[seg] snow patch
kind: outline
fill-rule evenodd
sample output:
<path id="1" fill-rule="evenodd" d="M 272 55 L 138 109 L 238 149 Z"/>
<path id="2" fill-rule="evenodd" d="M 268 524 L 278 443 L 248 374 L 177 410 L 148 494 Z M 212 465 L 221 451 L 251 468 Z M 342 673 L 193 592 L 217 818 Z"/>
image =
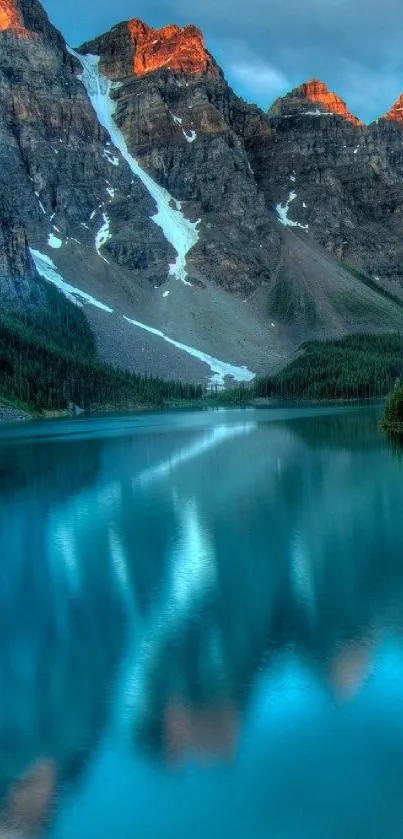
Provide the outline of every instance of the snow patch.
<path id="1" fill-rule="evenodd" d="M 106 190 L 106 191 L 113 200 L 115 196 L 115 189 L 111 187 L 107 187 Z"/>
<path id="2" fill-rule="evenodd" d="M 192 356 L 208 366 L 213 374 L 210 380 L 211 384 L 222 388 L 225 384 L 225 377 L 229 376 L 238 382 L 248 382 L 254 380 L 255 376 L 246 366 L 239 367 L 223 362 L 213 357 L 194 348 L 172 339 L 167 336 L 160 330 L 146 325 L 142 323 L 124 316 L 124 320 L 139 328 L 144 330 L 161 338 L 168 343 Z"/>
<path id="3" fill-rule="evenodd" d="M 95 210 L 91 213 L 90 220 L 93 220 L 95 218 L 96 214 L 96 210 Z"/>
<path id="4" fill-rule="evenodd" d="M 112 237 L 110 230 L 110 220 L 106 213 L 103 213 L 103 224 L 97 234 L 95 240 L 95 245 L 98 255 L 108 264 L 109 264 L 108 260 L 103 256 L 100 250 Z"/>
<path id="5" fill-rule="evenodd" d="M 303 117 L 307 115 L 312 116 L 334 116 L 335 114 L 329 111 L 321 111 L 319 108 L 314 110 L 300 111 L 294 113 L 288 114 L 280 114 L 278 118 L 285 119 L 291 119 L 296 118 Z"/>
<path id="6" fill-rule="evenodd" d="M 328 111 L 321 111 L 320 109 L 316 109 L 314 110 L 309 110 L 304 112 L 304 115 L 319 116 L 329 116 L 334 115 L 332 112 Z"/>
<path id="7" fill-rule="evenodd" d="M 79 306 L 82 305 L 81 300 L 102 310 L 109 313 L 114 311 L 91 296 L 65 282 L 58 272 L 56 267 L 50 257 L 34 249 L 30 249 L 37 271 L 43 278 L 54 285 L 72 302 Z"/>
<path id="8" fill-rule="evenodd" d="M 55 249 L 59 249 L 61 248 L 63 243 L 61 239 L 60 239 L 52 233 L 50 233 L 48 237 L 48 244 L 51 248 Z"/>
<path id="9" fill-rule="evenodd" d="M 168 296 L 170 292 L 169 291 L 169 290 L 165 291 L 163 294 L 163 298 L 169 297 Z"/>
<path id="10" fill-rule="evenodd" d="M 197 136 L 197 134 L 193 129 L 188 132 L 184 130 L 183 129 L 183 133 L 188 143 L 192 143 L 196 140 Z"/>
<path id="11" fill-rule="evenodd" d="M 110 97 L 111 87 L 111 81 L 101 74 L 98 69 L 99 56 L 90 55 L 82 56 L 69 48 L 71 54 L 75 56 L 82 66 L 83 72 L 80 78 L 86 89 L 100 123 L 108 132 L 115 147 L 121 154 L 128 164 L 133 174 L 139 178 L 155 201 L 157 206 L 157 213 L 151 218 L 162 230 L 166 238 L 172 245 L 177 254 L 176 262 L 171 265 L 169 273 L 186 284 L 191 285 L 187 280 L 186 260 L 189 252 L 199 240 L 198 226 L 201 220 L 194 222 L 189 221 L 179 209 L 175 209 L 172 205 L 172 196 L 164 188 L 159 185 L 141 168 L 137 161 L 129 152 L 125 140 L 114 119 L 117 105 Z M 104 155 L 111 157 L 111 153 L 104 149 Z"/>
<path id="12" fill-rule="evenodd" d="M 304 201 L 303 204 L 303 208 L 305 208 L 306 210 L 307 206 L 307 205 Z"/>
<path id="13" fill-rule="evenodd" d="M 296 178 L 295 175 L 291 175 L 290 178 L 290 180 L 294 183 L 296 182 Z"/>
<path id="14" fill-rule="evenodd" d="M 290 205 L 295 199 L 297 197 L 297 193 L 295 191 L 291 191 L 288 199 L 285 205 L 280 204 L 280 203 L 276 205 L 276 210 L 278 214 L 280 223 L 288 227 L 296 227 L 300 228 L 304 230 L 308 230 L 308 225 L 303 225 L 300 223 L 292 220 L 288 217 L 288 213 Z"/>
<path id="15" fill-rule="evenodd" d="M 46 211 L 44 206 L 41 200 L 40 201 L 39 192 L 37 191 L 35 191 L 35 196 L 37 197 L 40 208 L 45 215 L 46 215 Z"/>
<path id="16" fill-rule="evenodd" d="M 108 149 L 104 149 L 103 154 L 103 156 L 107 159 L 110 164 L 115 166 L 119 166 L 119 158 L 114 155 L 110 153 Z"/>
<path id="17" fill-rule="evenodd" d="M 355 156 L 358 152 L 360 148 L 360 145 L 358 145 L 355 149 L 353 153 L 354 153 Z"/>
<path id="18" fill-rule="evenodd" d="M 171 111 L 170 113 L 174 121 L 177 125 L 182 125 L 183 121 L 183 119 L 174 115 Z"/>

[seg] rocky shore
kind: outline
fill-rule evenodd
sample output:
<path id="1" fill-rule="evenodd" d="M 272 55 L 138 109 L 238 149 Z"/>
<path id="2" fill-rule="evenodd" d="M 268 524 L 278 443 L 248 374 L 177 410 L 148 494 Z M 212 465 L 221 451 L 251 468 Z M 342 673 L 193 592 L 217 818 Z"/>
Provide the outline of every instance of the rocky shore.
<path id="1" fill-rule="evenodd" d="M 25 421 L 31 418 L 29 415 L 13 407 L 0 403 L 0 423 L 5 422 L 16 422 Z"/>

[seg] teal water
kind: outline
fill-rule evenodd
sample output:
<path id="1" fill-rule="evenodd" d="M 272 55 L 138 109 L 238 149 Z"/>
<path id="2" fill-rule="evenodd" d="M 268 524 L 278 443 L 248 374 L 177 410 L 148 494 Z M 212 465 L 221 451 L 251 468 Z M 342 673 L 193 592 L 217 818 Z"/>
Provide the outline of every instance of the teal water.
<path id="1" fill-rule="evenodd" d="M 5 821 L 11 820 L 15 837 L 44 831 L 50 839 L 190 839 L 402 839 L 403 822 L 403 457 L 379 434 L 377 408 L 328 408 L 137 415 L 3 427 L 0 433 L 0 791 Z"/>

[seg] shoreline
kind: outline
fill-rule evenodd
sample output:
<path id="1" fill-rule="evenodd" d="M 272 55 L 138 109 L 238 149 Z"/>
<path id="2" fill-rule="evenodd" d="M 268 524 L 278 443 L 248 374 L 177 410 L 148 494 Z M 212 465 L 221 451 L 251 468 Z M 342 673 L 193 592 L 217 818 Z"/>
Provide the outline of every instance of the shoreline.
<path id="1" fill-rule="evenodd" d="M 66 409 L 44 411 L 42 414 L 33 414 L 16 407 L 0 401 L 0 425 L 25 422 L 37 420 L 71 419 L 131 412 L 135 413 L 145 411 L 210 410 L 216 408 L 233 409 L 303 407 L 314 406 L 318 407 L 341 406 L 354 406 L 383 403 L 384 398 L 378 397 L 362 399 L 328 399 L 324 400 L 294 399 L 281 399 L 277 397 L 257 398 L 237 401 L 232 399 L 215 399 L 208 396 L 202 400 L 194 400 L 172 401 L 167 404 L 158 406 L 136 405 L 117 406 L 109 405 L 95 407 L 81 412 L 76 416 Z M 401 430 L 403 433 L 403 424 Z"/>
<path id="2" fill-rule="evenodd" d="M 32 415 L 22 410 L 2 402 L 0 402 L 0 422 L 1 424 L 25 422 L 29 421 L 33 419 Z"/>

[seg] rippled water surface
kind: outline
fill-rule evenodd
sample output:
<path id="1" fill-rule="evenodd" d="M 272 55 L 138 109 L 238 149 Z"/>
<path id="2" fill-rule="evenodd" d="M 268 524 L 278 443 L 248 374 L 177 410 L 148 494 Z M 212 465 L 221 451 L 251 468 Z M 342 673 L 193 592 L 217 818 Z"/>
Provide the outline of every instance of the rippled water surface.
<path id="1" fill-rule="evenodd" d="M 53 839 L 303 839 L 401 839 L 403 832 L 403 456 L 377 431 L 378 410 L 328 408 L 137 415 L 2 427 L 0 436 L 0 836 L 24 837 L 44 833 Z"/>

